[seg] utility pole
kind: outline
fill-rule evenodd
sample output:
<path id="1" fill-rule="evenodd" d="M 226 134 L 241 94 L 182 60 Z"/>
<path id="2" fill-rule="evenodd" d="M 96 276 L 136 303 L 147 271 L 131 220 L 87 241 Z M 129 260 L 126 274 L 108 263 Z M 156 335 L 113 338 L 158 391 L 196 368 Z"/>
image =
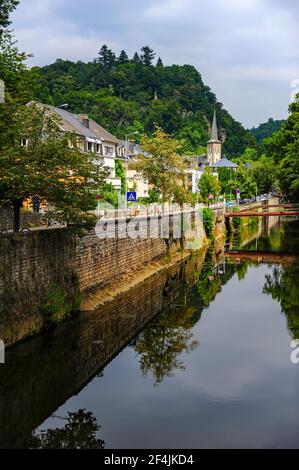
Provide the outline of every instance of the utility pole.
<path id="1" fill-rule="evenodd" d="M 126 165 L 126 169 L 125 188 L 125 208 L 127 211 L 127 201 L 128 183 L 128 138 L 129 136 L 139 134 L 138 130 L 134 132 L 132 132 L 125 135 L 125 153 Z"/>

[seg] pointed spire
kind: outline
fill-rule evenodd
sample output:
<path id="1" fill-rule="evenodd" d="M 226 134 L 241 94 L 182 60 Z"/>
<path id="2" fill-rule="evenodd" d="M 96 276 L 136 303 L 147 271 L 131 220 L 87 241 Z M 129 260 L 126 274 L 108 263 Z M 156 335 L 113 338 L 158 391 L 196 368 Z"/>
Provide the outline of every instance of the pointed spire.
<path id="1" fill-rule="evenodd" d="M 216 116 L 216 109 L 214 108 L 213 120 L 212 124 L 211 135 L 211 140 L 219 140 L 218 137 L 218 132 Z"/>

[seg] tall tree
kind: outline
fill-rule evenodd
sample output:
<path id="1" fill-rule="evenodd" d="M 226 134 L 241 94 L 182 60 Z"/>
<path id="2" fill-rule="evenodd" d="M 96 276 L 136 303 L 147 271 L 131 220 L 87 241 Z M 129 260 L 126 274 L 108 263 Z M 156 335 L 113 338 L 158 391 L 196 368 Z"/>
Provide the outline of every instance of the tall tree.
<path id="1" fill-rule="evenodd" d="M 149 46 L 145 46 L 141 48 L 142 55 L 141 53 L 141 62 L 146 66 L 151 66 L 155 57 L 156 54 L 154 52 Z"/>
<path id="2" fill-rule="evenodd" d="M 133 61 L 136 63 L 139 63 L 140 62 L 140 58 L 138 53 L 136 51 L 133 57 Z"/>
<path id="3" fill-rule="evenodd" d="M 9 26 L 11 22 L 9 18 L 11 12 L 15 9 L 19 2 L 19 0 L 0 0 L 0 34 L 4 31 L 2 30 L 6 28 Z"/>
<path id="4" fill-rule="evenodd" d="M 221 187 L 219 182 L 216 176 L 214 176 L 210 168 L 208 167 L 207 167 L 201 177 L 198 183 L 199 190 L 201 198 L 202 198 L 203 202 L 207 202 L 209 194 L 211 194 L 215 197 L 220 193 Z"/>
<path id="5" fill-rule="evenodd" d="M 106 44 L 104 44 L 101 48 L 99 52 L 99 56 L 98 61 L 104 68 L 109 70 L 116 62 L 116 58 L 115 54 L 112 50 L 108 48 Z"/>
<path id="6" fill-rule="evenodd" d="M 178 153 L 182 143 L 172 138 L 161 129 L 157 128 L 152 137 L 144 136 L 141 140 L 141 147 L 147 155 L 139 155 L 135 164 L 135 168 L 142 173 L 144 177 L 159 193 L 163 202 L 170 201 L 178 193 L 181 199 L 183 190 L 187 199 L 188 193 L 184 186 L 185 180 L 184 168 L 186 170 L 186 165 L 183 158 Z"/>
<path id="7" fill-rule="evenodd" d="M 42 108 L 34 104 L 27 106 L 20 106 L 11 117 L 10 125 L 2 136 L 0 151 L 0 205 L 12 207 L 14 211 L 14 231 L 18 231 L 20 226 L 20 210 L 25 199 L 34 198 L 37 194 L 41 200 L 51 204 L 52 218 L 73 227 L 77 230 L 89 229 L 95 224 L 95 217 L 87 212 L 95 206 L 95 193 L 103 183 L 107 173 L 100 167 L 96 167 L 87 156 L 77 149 L 77 142 L 75 136 L 67 133 L 61 134 L 58 120 L 51 113 L 48 108 Z"/>
<path id="8" fill-rule="evenodd" d="M 157 67 L 163 67 L 163 63 L 161 58 L 159 57 L 156 64 Z"/>
<path id="9" fill-rule="evenodd" d="M 282 126 L 281 130 L 265 141 L 266 151 L 268 157 L 273 158 L 274 162 L 277 166 L 280 186 L 284 195 L 290 200 L 295 201 L 299 201 L 299 93 L 296 100 L 289 106 L 290 115 L 286 121 Z"/>
<path id="10" fill-rule="evenodd" d="M 124 50 L 123 49 L 120 53 L 120 54 L 117 60 L 118 64 L 123 64 L 128 62 L 129 60 L 128 56 Z"/>

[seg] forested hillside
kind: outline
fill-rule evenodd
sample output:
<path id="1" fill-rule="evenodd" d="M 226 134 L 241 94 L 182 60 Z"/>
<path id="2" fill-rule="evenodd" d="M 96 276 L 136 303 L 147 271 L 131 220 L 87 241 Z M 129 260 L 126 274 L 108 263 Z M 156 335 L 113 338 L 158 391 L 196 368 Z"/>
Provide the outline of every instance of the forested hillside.
<path id="1" fill-rule="evenodd" d="M 250 131 L 252 134 L 256 139 L 258 144 L 262 144 L 262 141 L 266 138 L 270 137 L 271 136 L 280 129 L 282 125 L 285 121 L 283 120 L 274 120 L 273 118 L 269 118 L 267 122 L 263 123 L 262 123 L 257 127 L 252 128 Z"/>
<path id="2" fill-rule="evenodd" d="M 153 133 L 156 124 L 172 135 L 185 140 L 184 153 L 202 153 L 205 149 L 209 134 L 209 124 L 212 118 L 215 102 L 216 106 L 221 139 L 225 140 L 224 153 L 228 156 L 241 155 L 246 147 L 256 145 L 255 138 L 222 107 L 209 87 L 203 83 L 200 73 L 192 65 L 179 65 L 164 66 L 160 58 L 156 59 L 153 51 L 147 46 L 142 49 L 140 54 L 135 53 L 134 57 L 130 60 L 124 50 L 118 57 L 104 45 L 95 60 L 89 63 L 58 60 L 52 64 L 41 68 L 35 67 L 31 70 L 38 82 L 35 99 L 45 103 L 56 105 L 68 103 L 70 112 L 79 113 L 87 113 L 102 125 L 120 137 L 124 137 L 127 131 L 137 130 L 141 133 Z"/>

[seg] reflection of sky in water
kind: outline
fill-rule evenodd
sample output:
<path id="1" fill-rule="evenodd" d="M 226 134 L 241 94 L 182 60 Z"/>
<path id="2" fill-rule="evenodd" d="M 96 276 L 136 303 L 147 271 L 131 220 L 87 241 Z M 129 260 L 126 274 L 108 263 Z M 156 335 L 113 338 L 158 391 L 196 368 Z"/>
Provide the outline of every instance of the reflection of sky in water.
<path id="1" fill-rule="evenodd" d="M 174 377 L 167 377 L 157 386 L 153 387 L 154 379 L 150 372 L 146 377 L 142 375 L 134 348 L 128 346 L 105 368 L 103 377 L 96 377 L 77 395 L 68 400 L 55 414 L 65 416 L 67 412 L 85 408 L 93 413 L 102 427 L 98 436 L 106 442 L 106 448 L 139 447 L 167 448 L 228 447 L 299 447 L 299 411 L 297 406 L 299 390 L 299 367 L 290 362 L 290 336 L 286 327 L 286 319 L 277 303 L 269 296 L 262 294 L 266 274 L 273 270 L 263 265 L 249 268 L 245 279 L 239 282 L 236 274 L 225 286 L 208 308 L 203 311 L 201 318 L 193 329 L 194 339 L 200 342 L 199 346 L 189 354 L 183 353 L 180 358 L 184 361 L 185 370 L 174 372 Z M 49 419 L 38 429 L 64 426 L 60 419 Z"/>

